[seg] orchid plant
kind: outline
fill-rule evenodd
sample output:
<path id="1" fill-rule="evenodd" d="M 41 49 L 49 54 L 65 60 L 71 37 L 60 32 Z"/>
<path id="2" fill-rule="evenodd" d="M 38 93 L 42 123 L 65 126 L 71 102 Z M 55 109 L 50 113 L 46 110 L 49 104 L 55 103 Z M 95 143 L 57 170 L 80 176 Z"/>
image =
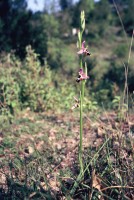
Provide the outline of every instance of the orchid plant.
<path id="1" fill-rule="evenodd" d="M 78 33 L 78 40 L 77 45 L 79 49 L 80 50 L 76 53 L 79 55 L 80 67 L 78 74 L 78 76 L 76 80 L 76 82 L 80 84 L 80 97 L 78 101 L 75 97 L 75 106 L 73 106 L 73 109 L 77 107 L 81 108 L 80 109 L 80 134 L 79 151 L 79 160 L 81 172 L 83 172 L 83 168 L 82 153 L 82 147 L 83 129 L 83 109 L 84 93 L 86 80 L 90 77 L 88 76 L 87 75 L 87 68 L 86 63 L 84 63 L 84 59 L 86 56 L 90 56 L 90 54 L 87 47 L 85 47 L 85 41 L 82 42 L 83 33 L 85 29 L 85 14 L 83 10 L 81 13 L 81 24 L 80 31 Z M 84 68 L 83 66 L 84 65 Z"/>

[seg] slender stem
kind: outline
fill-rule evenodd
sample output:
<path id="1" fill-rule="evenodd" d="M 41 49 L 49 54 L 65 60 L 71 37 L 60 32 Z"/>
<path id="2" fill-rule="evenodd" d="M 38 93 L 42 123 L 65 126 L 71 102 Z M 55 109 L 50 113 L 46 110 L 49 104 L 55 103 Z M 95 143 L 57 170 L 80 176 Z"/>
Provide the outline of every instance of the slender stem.
<path id="1" fill-rule="evenodd" d="M 81 86 L 81 91 L 82 97 L 82 101 L 84 101 L 84 95 L 85 85 L 85 81 L 82 81 Z M 83 105 L 82 104 L 82 106 L 83 106 Z"/>
<path id="2" fill-rule="evenodd" d="M 84 95 L 85 81 L 81 81 L 80 97 L 80 135 L 79 150 L 79 157 L 80 169 L 80 173 L 83 173 L 83 169 L 84 171 L 83 166 L 82 153 L 83 139 L 82 141 L 83 137 L 83 105 Z M 84 12 L 85 11 L 81 12 L 81 30 L 78 35 L 78 40 L 80 49 L 82 46 L 82 38 L 83 32 L 85 28 L 83 25 L 85 25 L 82 23 L 85 23 L 85 19 Z M 80 58 L 80 66 L 83 70 L 83 55 L 81 55 Z"/>
<path id="3" fill-rule="evenodd" d="M 82 81 L 81 84 L 81 91 L 82 101 L 84 98 L 84 91 L 85 85 L 85 81 Z M 81 57 L 80 60 L 80 67 L 83 68 L 83 61 L 82 63 L 83 57 Z M 83 107 L 83 104 L 82 105 Z"/>
<path id="4" fill-rule="evenodd" d="M 80 68 L 83 68 L 82 58 L 82 54 L 80 57 Z"/>
<path id="5" fill-rule="evenodd" d="M 83 172 L 83 168 L 82 153 L 82 144 L 83 130 L 83 115 L 82 117 L 83 111 L 83 100 L 81 90 L 80 93 L 80 137 L 79 152 L 79 160 L 81 172 Z M 82 87 L 82 82 L 81 85 Z"/>
<path id="6" fill-rule="evenodd" d="M 83 172 L 83 165 L 82 154 L 82 150 L 83 140 L 82 142 L 83 134 L 83 102 L 84 92 L 84 88 L 83 81 L 81 82 L 80 97 L 80 136 L 79 151 L 79 159 L 80 167 L 80 171 Z M 83 68 L 82 56 L 80 56 L 80 67 Z M 81 36 L 82 38 L 82 35 Z"/>

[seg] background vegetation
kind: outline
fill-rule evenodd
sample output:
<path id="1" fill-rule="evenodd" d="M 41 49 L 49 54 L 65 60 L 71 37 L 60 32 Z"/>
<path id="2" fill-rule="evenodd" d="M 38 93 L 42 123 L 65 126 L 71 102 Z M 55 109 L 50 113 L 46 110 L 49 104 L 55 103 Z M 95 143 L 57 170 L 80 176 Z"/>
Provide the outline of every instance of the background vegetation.
<path id="1" fill-rule="evenodd" d="M 66 82 L 72 83 L 77 73 L 78 63 L 76 53 L 77 32 L 79 28 L 79 18 L 81 10 L 85 10 L 86 16 L 86 26 L 85 37 L 92 55 L 87 61 L 88 65 L 88 72 L 90 75 L 90 82 L 87 87 L 87 92 L 101 105 L 106 102 L 108 107 L 111 106 L 109 102 L 113 100 L 115 96 L 121 96 L 121 91 L 123 91 L 125 79 L 124 66 L 128 66 L 129 67 L 128 80 L 128 85 L 129 91 L 132 95 L 134 89 L 133 74 L 134 76 L 133 57 L 129 60 L 129 66 L 128 65 L 128 54 L 130 46 L 130 42 L 133 30 L 133 22 L 134 18 L 133 13 L 134 4 L 133 0 L 118 1 L 114 2 L 115 1 L 102 0 L 98 2 L 84 0 L 74 4 L 73 1 L 50 1 L 49 5 L 41 12 L 33 12 L 27 9 L 27 2 L 24 0 L 18 0 L 14 1 L 8 0 L 3 0 L 0 4 L 0 29 L 1 73 L 1 102 L 6 108 L 10 106 L 10 111 L 14 112 L 15 107 L 24 108 L 27 106 L 34 110 L 42 110 L 48 99 L 47 94 L 49 92 L 48 96 L 52 98 L 48 100 L 50 105 L 54 95 L 58 102 L 58 98 L 54 93 L 61 90 L 62 85 L 67 85 L 66 90 L 67 96 L 74 86 Z M 45 84 L 51 85 L 50 91 L 45 92 Z M 59 11 L 56 6 L 58 2 L 60 9 Z M 3 76 L 4 71 L 6 71 L 6 75 Z M 37 85 L 38 79 L 41 82 Z M 67 97 L 63 94 L 58 94 L 62 96 Z M 46 75 L 46 70 L 50 74 Z M 76 32 L 72 33 L 74 28 Z M 12 80 L 8 79 L 9 75 Z M 14 84 L 10 84 L 11 80 Z"/>
<path id="2" fill-rule="evenodd" d="M 133 118 L 134 100 L 134 48 L 132 42 L 133 38 L 134 14 L 134 0 L 101 0 L 97 2 L 93 0 L 80 0 L 76 3 L 71 0 L 61 0 L 49 1 L 49 4 L 45 4 L 43 11 L 34 12 L 28 9 L 26 0 L 0 0 L 0 127 L 0 148 L 1 182 L 0 197 L 4 199 L 27 199 L 62 199 L 63 195 L 67 199 L 89 199 L 89 193 L 93 195 L 90 199 L 97 199 L 103 190 L 99 189 L 103 186 L 103 189 L 107 187 L 118 186 L 127 186 L 128 188 L 114 188 L 106 190 L 103 197 L 111 199 L 131 199 L 134 197 L 133 186 L 133 143 L 132 136 L 134 129 Z M 81 180 L 74 194 L 71 189 L 78 173 L 77 152 L 74 153 L 78 142 L 78 134 L 79 130 L 78 121 L 78 111 L 70 112 L 75 97 L 79 94 L 76 80 L 79 69 L 79 63 L 77 53 L 77 35 L 80 25 L 80 14 L 81 10 L 85 10 L 86 20 L 86 29 L 84 33 L 84 38 L 91 54 L 86 60 L 88 69 L 89 80 L 86 84 L 85 101 L 85 111 L 84 122 L 87 124 L 84 129 L 85 139 L 85 150 L 84 154 L 86 171 L 84 179 Z M 61 169 L 62 164 L 66 166 L 67 162 L 70 162 L 69 152 L 72 152 L 75 162 Z M 57 174 L 59 175 L 55 185 L 50 184 L 52 175 L 54 181 Z M 103 180 L 101 185 L 98 179 L 98 173 Z M 128 110 L 132 114 L 128 121 Z M 55 194 L 56 187 L 61 188 Z M 57 171 L 59 164 L 61 172 Z M 96 184 L 100 187 L 95 186 L 95 179 L 97 178 Z M 105 146 L 101 146 L 101 151 L 99 148 L 104 142 Z M 92 175 L 95 173 L 94 179 L 92 181 Z M 86 135 L 90 132 L 90 137 Z M 92 183 L 89 188 L 89 182 Z M 106 114 L 109 109 L 110 113 Z M 92 146 L 91 150 L 88 145 Z M 101 120 L 98 116 L 102 116 Z"/>

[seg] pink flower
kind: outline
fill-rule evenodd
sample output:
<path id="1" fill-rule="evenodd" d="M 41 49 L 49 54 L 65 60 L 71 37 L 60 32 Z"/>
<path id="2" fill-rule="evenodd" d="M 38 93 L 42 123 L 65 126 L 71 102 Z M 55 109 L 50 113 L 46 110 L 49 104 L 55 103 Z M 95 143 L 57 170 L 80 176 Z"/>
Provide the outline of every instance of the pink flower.
<path id="1" fill-rule="evenodd" d="M 79 52 L 78 50 L 77 54 L 81 55 L 80 54 L 86 55 L 90 55 L 89 50 L 88 52 L 87 48 L 85 48 L 85 41 L 82 42 L 82 46 L 80 50 Z"/>
<path id="2" fill-rule="evenodd" d="M 86 80 L 90 77 L 88 76 L 84 73 L 82 68 L 80 68 L 79 73 L 79 75 L 77 79 L 76 78 L 76 82 L 79 82 L 83 80 Z"/>

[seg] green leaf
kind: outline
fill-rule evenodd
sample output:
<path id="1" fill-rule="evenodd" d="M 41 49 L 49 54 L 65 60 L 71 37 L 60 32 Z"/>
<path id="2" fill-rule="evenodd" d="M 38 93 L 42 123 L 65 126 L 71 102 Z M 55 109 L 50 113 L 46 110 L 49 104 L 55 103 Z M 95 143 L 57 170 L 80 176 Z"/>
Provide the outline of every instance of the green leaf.
<path id="1" fill-rule="evenodd" d="M 15 101 L 13 101 L 12 100 L 11 105 L 13 108 L 17 106 L 15 105 L 17 105 Z"/>

